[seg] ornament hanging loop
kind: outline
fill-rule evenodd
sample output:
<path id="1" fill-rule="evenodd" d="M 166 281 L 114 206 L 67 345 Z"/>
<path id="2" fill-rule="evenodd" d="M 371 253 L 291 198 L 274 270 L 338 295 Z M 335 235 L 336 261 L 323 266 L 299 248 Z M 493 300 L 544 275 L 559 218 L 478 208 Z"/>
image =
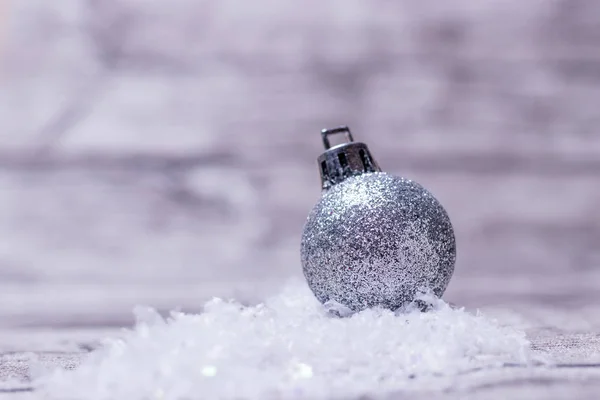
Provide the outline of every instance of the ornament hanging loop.
<path id="1" fill-rule="evenodd" d="M 318 159 L 321 178 L 322 189 L 326 190 L 350 177 L 360 175 L 365 173 L 380 172 L 381 170 L 371 154 L 366 144 L 359 142 L 354 142 L 350 129 L 346 126 L 329 129 L 322 129 L 321 134 L 325 150 Z M 345 134 L 347 142 L 331 147 L 328 135 L 338 134 L 339 133 Z"/>
<path id="2" fill-rule="evenodd" d="M 321 132 L 323 142 L 325 150 L 327 150 L 331 148 L 330 142 L 328 136 L 333 134 L 344 133 L 346 138 L 347 142 L 352 142 L 354 141 L 350 130 L 348 126 L 340 126 L 340 127 L 329 129 L 323 129 Z"/>

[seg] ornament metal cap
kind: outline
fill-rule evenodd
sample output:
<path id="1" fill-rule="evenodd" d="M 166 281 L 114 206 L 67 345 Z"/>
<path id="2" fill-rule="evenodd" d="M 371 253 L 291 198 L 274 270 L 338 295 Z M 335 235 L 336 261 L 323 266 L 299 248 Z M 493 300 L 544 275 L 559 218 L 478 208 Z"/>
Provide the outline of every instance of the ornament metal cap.
<path id="1" fill-rule="evenodd" d="M 321 184 L 323 190 L 329 189 L 333 185 L 337 184 L 350 177 L 360 175 L 365 173 L 380 172 L 381 170 L 371 154 L 366 144 L 359 142 L 354 142 L 350 129 L 346 125 L 331 129 L 323 129 L 321 132 L 324 147 L 326 151 L 318 157 L 318 163 L 320 168 Z M 331 147 L 328 136 L 344 132 L 347 142 Z"/>

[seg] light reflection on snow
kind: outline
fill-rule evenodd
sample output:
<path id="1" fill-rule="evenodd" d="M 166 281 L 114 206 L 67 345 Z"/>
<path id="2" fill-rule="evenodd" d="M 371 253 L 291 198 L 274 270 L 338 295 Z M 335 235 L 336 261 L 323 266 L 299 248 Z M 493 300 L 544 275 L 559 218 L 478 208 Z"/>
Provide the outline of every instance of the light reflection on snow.
<path id="1" fill-rule="evenodd" d="M 451 377 L 477 367 L 494 367 L 506 362 L 526 362 L 529 357 L 529 344 L 524 334 L 480 315 L 453 308 L 443 301 L 423 295 L 420 300 L 431 304 L 432 311 L 423 314 L 414 307 L 408 307 L 405 314 L 395 314 L 386 310 L 373 309 L 343 318 L 334 315 L 340 311 L 335 305 L 320 306 L 303 282 L 294 282 L 285 287 L 280 294 L 257 306 L 247 307 L 233 301 L 214 299 L 207 303 L 202 314 L 196 315 L 173 313 L 166 320 L 150 309 L 136 310 L 137 325 L 120 339 L 109 340 L 73 371 L 56 371 L 38 378 L 34 383 L 47 398 L 72 399 L 208 399 L 331 398 L 385 395 L 400 390 L 433 389 L 441 377 Z"/>

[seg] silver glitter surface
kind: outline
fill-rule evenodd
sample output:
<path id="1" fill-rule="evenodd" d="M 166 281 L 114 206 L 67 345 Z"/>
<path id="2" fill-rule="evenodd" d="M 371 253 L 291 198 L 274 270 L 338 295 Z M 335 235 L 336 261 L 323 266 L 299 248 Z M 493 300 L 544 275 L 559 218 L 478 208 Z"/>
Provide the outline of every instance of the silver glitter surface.
<path id="1" fill-rule="evenodd" d="M 441 298 L 453 274 L 456 255 L 455 237 L 449 217 L 439 202 L 422 186 L 412 181 L 380 172 L 374 172 L 351 177 L 323 192 L 321 199 L 312 210 L 304 227 L 301 245 L 301 258 L 304 274 L 310 288 L 320 302 L 334 301 L 342 304 L 355 311 L 375 306 L 396 309 L 413 300 L 418 290 L 428 289 Z"/>

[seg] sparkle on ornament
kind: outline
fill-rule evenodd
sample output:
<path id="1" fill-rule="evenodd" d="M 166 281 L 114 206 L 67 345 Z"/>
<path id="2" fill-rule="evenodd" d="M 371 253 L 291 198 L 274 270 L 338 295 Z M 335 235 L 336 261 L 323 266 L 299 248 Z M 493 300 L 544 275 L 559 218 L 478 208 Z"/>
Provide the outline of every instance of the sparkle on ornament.
<path id="1" fill-rule="evenodd" d="M 355 311 L 376 306 L 397 309 L 412 301 L 420 288 L 431 289 L 438 298 L 443 294 L 454 271 L 456 248 L 453 228 L 445 209 L 428 191 L 414 181 L 390 175 L 381 171 L 365 144 L 352 141 L 352 137 L 347 127 L 322 132 L 326 152 L 319 157 L 323 194 L 307 219 L 301 239 L 301 258 L 304 275 L 311 290 L 322 303 L 335 302 Z M 349 142 L 329 149 L 327 135 L 333 133 L 346 133 Z"/>

